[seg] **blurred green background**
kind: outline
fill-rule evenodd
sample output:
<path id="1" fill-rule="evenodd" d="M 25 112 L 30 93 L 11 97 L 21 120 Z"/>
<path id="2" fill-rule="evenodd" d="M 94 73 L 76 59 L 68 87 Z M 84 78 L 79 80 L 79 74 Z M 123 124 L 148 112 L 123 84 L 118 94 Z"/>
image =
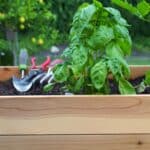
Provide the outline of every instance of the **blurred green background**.
<path id="1" fill-rule="evenodd" d="M 61 52 L 68 44 L 68 38 L 69 30 L 71 26 L 73 16 L 79 5 L 84 2 L 90 2 L 93 0 L 39 0 L 35 1 L 29 0 L 10 0 L 3 2 L 0 0 L 1 4 L 0 9 L 0 65 L 9 65 L 18 64 L 13 60 L 14 54 L 17 58 L 20 48 L 27 48 L 30 54 L 37 56 L 39 61 L 42 61 L 46 55 L 50 55 L 50 53 L 53 57 L 57 57 Z M 119 8 L 111 3 L 110 0 L 99 0 L 106 6 L 118 8 L 121 12 L 122 16 L 127 19 L 128 23 L 132 26 L 129 27 L 130 33 L 132 37 L 133 43 L 133 50 L 132 55 L 127 59 L 130 64 L 135 64 L 139 65 L 150 64 L 150 23 L 141 20 L 135 16 L 131 15 L 130 13 L 123 9 Z M 60 51 L 57 55 L 50 52 L 53 45 L 57 46 Z M 8 37 L 8 31 L 13 28 L 12 33 L 17 33 L 17 42 L 15 36 L 11 40 L 11 33 Z M 131 4 L 135 5 L 141 0 L 128 0 Z"/>

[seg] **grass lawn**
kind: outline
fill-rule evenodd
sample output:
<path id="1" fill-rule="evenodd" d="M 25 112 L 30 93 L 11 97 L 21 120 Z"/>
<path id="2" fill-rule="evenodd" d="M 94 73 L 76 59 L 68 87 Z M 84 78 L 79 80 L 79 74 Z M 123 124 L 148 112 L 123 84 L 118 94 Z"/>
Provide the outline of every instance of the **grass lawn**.
<path id="1" fill-rule="evenodd" d="M 127 58 L 128 63 L 131 65 L 150 65 L 150 57 L 134 57 L 136 56 L 132 57 L 134 56 Z"/>

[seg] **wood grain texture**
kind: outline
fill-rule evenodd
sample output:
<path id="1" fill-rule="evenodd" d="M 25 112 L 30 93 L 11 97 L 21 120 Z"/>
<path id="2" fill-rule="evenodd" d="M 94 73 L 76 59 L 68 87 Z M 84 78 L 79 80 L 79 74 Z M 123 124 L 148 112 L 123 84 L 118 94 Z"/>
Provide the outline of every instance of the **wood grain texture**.
<path id="1" fill-rule="evenodd" d="M 0 81 L 4 81 L 9 79 L 14 75 L 18 76 L 19 71 L 18 71 L 17 67 L 13 67 L 9 66 L 11 67 L 7 66 L 9 67 L 0 67 Z"/>
<path id="2" fill-rule="evenodd" d="M 117 134 L 140 133 L 150 133 L 150 96 L 146 96 L 142 95 L 138 96 L 94 96 L 85 96 L 25 96 L 16 96 L 10 97 L 8 96 L 0 97 L 0 135 L 15 134 Z"/>
<path id="3" fill-rule="evenodd" d="M 28 150 L 26 149 L 35 150 L 85 150 L 150 150 L 150 95 L 126 96 L 115 95 L 107 96 L 86 95 L 66 96 L 52 96 L 0 96 L 0 149 L 5 150 Z M 0 67 L 0 80 L 8 80 L 13 74 L 16 75 L 18 74 L 17 68 L 8 67 L 6 68 Z M 139 67 L 131 66 L 132 71 L 131 78 L 143 75 L 150 67 L 150 66 L 145 66 Z"/>
<path id="4" fill-rule="evenodd" d="M 150 135 L 146 135 L 142 134 L 143 135 L 51 135 L 31 136 L 0 136 L 0 149 L 3 150 L 54 150 L 149 150 L 150 148 Z"/>
<path id="5" fill-rule="evenodd" d="M 2 81 L 10 79 L 13 75 L 18 76 L 19 70 L 18 72 L 18 67 L 14 67 L 10 66 L 5 67 L 1 66 L 0 69 L 0 81 Z M 129 67 L 131 68 L 131 79 L 133 79 L 139 76 L 140 76 L 144 75 L 146 71 L 150 69 L 150 66 L 148 65 L 146 66 L 133 66 Z"/>

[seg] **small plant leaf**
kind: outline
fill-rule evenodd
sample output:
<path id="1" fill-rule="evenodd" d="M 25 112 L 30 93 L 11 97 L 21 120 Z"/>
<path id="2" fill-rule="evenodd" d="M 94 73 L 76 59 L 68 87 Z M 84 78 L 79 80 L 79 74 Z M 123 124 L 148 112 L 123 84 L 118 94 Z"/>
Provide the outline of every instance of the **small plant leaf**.
<path id="1" fill-rule="evenodd" d="M 93 66 L 93 68 L 91 70 L 91 74 L 90 74 L 92 82 L 94 86 L 97 90 L 100 90 L 104 85 L 106 80 L 107 74 L 107 66 L 105 62 L 103 61 L 101 61 L 99 62 Z"/>
<path id="2" fill-rule="evenodd" d="M 150 71 L 147 71 L 145 77 L 144 83 L 148 86 L 150 86 Z"/>
<path id="3" fill-rule="evenodd" d="M 128 81 L 123 78 L 120 78 L 119 81 L 119 89 L 120 93 L 124 95 L 129 94 L 136 94 L 136 92 L 134 88 Z"/>
<path id="4" fill-rule="evenodd" d="M 46 92 L 48 92 L 52 90 L 54 86 L 54 84 L 52 83 L 50 83 L 48 84 L 43 87 L 43 91 Z"/>
<path id="5" fill-rule="evenodd" d="M 84 76 L 83 75 L 81 76 L 80 77 L 76 82 L 74 89 L 74 92 L 79 92 L 83 86 L 84 82 Z"/>
<path id="6" fill-rule="evenodd" d="M 67 79 L 69 76 L 69 71 L 66 65 L 62 64 L 63 65 L 57 65 L 55 70 L 54 73 L 54 77 L 55 81 L 59 82 L 60 83 L 67 81 Z"/>

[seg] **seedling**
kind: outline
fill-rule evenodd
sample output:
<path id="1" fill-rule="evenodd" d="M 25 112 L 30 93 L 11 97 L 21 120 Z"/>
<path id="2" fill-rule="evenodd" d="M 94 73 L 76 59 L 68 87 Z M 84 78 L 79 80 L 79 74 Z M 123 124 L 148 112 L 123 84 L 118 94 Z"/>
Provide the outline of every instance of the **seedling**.
<path id="1" fill-rule="evenodd" d="M 145 76 L 145 78 L 141 83 L 141 84 L 136 87 L 137 89 L 137 93 L 143 93 L 146 89 L 146 88 L 150 87 L 150 71 L 148 71 Z"/>

